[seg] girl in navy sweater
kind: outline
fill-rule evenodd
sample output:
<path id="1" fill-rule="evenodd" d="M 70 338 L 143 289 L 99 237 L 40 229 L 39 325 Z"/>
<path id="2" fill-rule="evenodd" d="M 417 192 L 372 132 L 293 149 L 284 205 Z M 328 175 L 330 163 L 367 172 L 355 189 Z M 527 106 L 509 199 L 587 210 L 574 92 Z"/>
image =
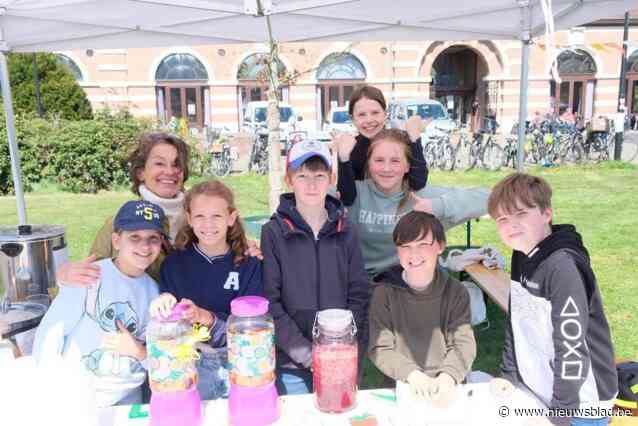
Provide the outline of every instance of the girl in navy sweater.
<path id="1" fill-rule="evenodd" d="M 187 223 L 178 233 L 175 244 L 177 249 L 166 258 L 162 265 L 160 275 L 160 295 L 151 305 L 151 314 L 167 315 L 176 303 L 186 304 L 188 308 L 183 316 L 191 322 L 206 325 L 211 331 L 211 340 L 199 347 L 200 357 L 197 365 L 199 374 L 198 390 L 203 399 L 213 399 L 226 396 L 228 388 L 227 377 L 226 321 L 230 313 L 230 302 L 237 297 L 251 295 L 263 295 L 261 262 L 255 257 L 246 256 L 247 241 L 232 191 L 220 181 L 212 180 L 195 185 L 185 196 L 185 208 Z"/>

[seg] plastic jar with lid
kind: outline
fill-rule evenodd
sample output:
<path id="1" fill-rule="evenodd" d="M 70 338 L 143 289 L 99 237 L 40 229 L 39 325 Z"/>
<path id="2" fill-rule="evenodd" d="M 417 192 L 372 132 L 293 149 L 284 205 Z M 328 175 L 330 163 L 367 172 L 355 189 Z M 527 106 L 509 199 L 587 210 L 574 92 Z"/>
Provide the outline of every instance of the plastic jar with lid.
<path id="1" fill-rule="evenodd" d="M 186 306 L 177 303 L 168 317 L 153 317 L 147 326 L 146 333 L 149 382 L 151 390 L 155 393 L 160 392 L 171 392 L 188 390 L 197 384 L 196 358 L 188 354 L 192 351 L 192 333 L 193 327 L 190 322 L 182 318 L 182 314 Z"/>
<path id="2" fill-rule="evenodd" d="M 268 311 L 268 302 L 265 298 L 257 296 L 246 296 L 235 299 L 231 302 L 231 314 L 227 321 L 227 336 L 229 371 L 230 384 L 245 387 L 258 387 L 275 382 L 275 336 L 274 322 Z"/>
<path id="3" fill-rule="evenodd" d="M 351 311 L 342 309 L 327 309 L 317 313 L 313 330 L 313 349 L 312 354 L 313 388 L 315 396 L 315 402 L 318 409 L 325 412 L 338 413 L 347 411 L 354 407 L 356 403 L 358 360 L 358 352 L 356 336 L 356 325 Z"/>

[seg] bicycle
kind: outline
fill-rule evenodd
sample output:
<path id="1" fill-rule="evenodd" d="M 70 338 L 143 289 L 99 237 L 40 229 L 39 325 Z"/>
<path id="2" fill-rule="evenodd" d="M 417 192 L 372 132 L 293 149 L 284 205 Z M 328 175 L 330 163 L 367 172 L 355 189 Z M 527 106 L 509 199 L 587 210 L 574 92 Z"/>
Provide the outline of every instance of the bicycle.
<path id="1" fill-rule="evenodd" d="M 561 148 L 559 156 L 561 163 L 570 164 L 579 164 L 584 161 L 585 157 L 585 153 L 583 145 L 583 135 L 579 132 L 575 132 L 571 137 L 561 144 Z"/>
<path id="2" fill-rule="evenodd" d="M 441 170 L 450 171 L 454 169 L 456 161 L 456 149 L 451 145 L 449 133 L 447 133 L 442 135 L 432 136 L 424 148 L 424 156 L 429 167 L 435 167 Z"/>
<path id="3" fill-rule="evenodd" d="M 226 135 L 222 135 L 221 130 L 218 137 L 210 146 L 209 151 L 211 156 L 210 163 L 210 173 L 215 176 L 220 177 L 228 176 L 232 169 L 233 161 L 237 159 L 237 152 L 230 144 Z"/>
<path id="4" fill-rule="evenodd" d="M 232 171 L 232 163 L 237 159 L 238 155 L 236 149 L 229 144 L 229 134 L 230 130 L 226 127 L 218 128 L 207 127 L 205 146 L 206 156 L 202 171 L 207 171 L 212 175 L 220 177 L 226 176 Z"/>
<path id="5" fill-rule="evenodd" d="M 493 119 L 486 117 L 488 121 L 487 129 L 481 129 L 475 134 L 470 148 L 469 157 L 469 170 L 475 167 L 480 163 L 481 168 L 493 171 L 498 170 L 502 167 L 503 161 L 503 148 L 494 141 L 494 137 L 498 123 Z"/>
<path id="6" fill-rule="evenodd" d="M 254 133 L 250 157 L 248 165 L 248 171 L 264 175 L 268 173 L 268 132 L 264 126 L 259 126 Z"/>
<path id="7" fill-rule="evenodd" d="M 516 137 L 510 136 L 505 137 L 505 144 L 503 147 L 503 160 L 502 167 L 510 167 L 516 169 L 517 167 L 518 141 Z"/>

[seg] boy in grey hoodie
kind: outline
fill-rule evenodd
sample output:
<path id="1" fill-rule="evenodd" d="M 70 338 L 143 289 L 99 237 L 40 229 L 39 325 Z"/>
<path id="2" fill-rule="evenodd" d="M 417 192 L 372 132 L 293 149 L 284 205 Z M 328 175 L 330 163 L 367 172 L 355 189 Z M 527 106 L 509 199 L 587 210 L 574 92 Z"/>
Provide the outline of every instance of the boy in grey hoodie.
<path id="1" fill-rule="evenodd" d="M 504 376 L 516 384 L 523 384 L 533 392 L 550 408 L 569 410 L 572 425 L 606 425 L 617 391 L 617 376 L 609 327 L 603 309 L 602 299 L 590 262 L 589 255 L 573 225 L 552 225 L 551 188 L 543 178 L 516 172 L 502 180 L 494 187 L 488 203 L 489 214 L 496 220 L 497 229 L 503 243 L 513 249 L 511 271 L 511 289 L 503 355 L 502 371 Z"/>

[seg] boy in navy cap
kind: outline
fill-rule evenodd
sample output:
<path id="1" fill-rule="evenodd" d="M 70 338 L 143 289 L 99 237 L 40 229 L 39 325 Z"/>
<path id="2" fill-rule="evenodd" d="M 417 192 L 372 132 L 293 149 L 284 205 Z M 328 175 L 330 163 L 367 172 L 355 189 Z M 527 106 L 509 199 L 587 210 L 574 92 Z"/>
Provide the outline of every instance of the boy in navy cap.
<path id="1" fill-rule="evenodd" d="M 165 236 L 162 224 L 165 216 L 161 207 L 147 201 L 128 201 L 119 210 L 114 220 L 113 245 L 118 254 L 115 259 L 104 259 L 97 262 L 101 269 L 101 278 L 94 286 L 86 288 L 63 286 L 42 321 L 36 333 L 34 345 L 34 355 L 37 361 L 56 356 L 79 361 L 92 377 L 96 393 L 97 406 L 106 406 L 137 403 L 141 402 L 141 386 L 147 374 L 141 362 L 146 358 L 145 330 L 149 320 L 148 308 L 151 300 L 158 296 L 157 284 L 144 272 L 159 255 Z"/>
<path id="2" fill-rule="evenodd" d="M 264 258 L 263 271 L 264 291 L 270 302 L 270 312 L 275 320 L 276 336 L 277 386 L 280 394 L 296 394 L 312 392 L 311 356 L 312 352 L 312 328 L 317 311 L 332 308 L 348 309 L 352 312 L 357 326 L 360 355 L 364 353 L 367 325 L 367 307 L 369 295 L 367 274 L 364 269 L 359 241 L 355 229 L 347 219 L 344 206 L 338 199 L 329 195 L 328 190 L 334 182 L 331 172 L 331 156 L 326 144 L 311 140 L 295 143 L 289 152 L 285 181 L 293 192 L 282 195 L 277 210 L 268 223 L 263 225 L 261 235 L 261 247 Z"/>

